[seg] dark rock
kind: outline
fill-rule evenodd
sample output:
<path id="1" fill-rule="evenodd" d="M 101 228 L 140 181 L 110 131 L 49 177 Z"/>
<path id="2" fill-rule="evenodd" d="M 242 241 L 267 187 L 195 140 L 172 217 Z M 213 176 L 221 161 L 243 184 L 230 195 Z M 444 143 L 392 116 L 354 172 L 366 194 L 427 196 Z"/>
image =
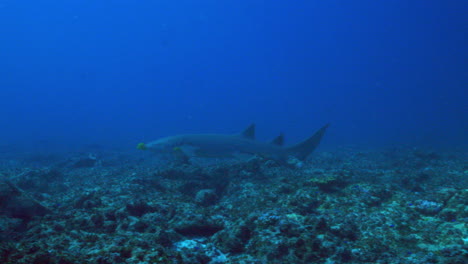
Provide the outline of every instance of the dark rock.
<path id="1" fill-rule="evenodd" d="M 72 167 L 75 168 L 87 168 L 94 167 L 97 163 L 98 161 L 96 157 L 92 155 L 88 155 L 87 157 L 80 158 L 80 159 L 73 163 Z"/>
<path id="2" fill-rule="evenodd" d="M 133 202 L 127 204 L 126 207 L 126 209 L 130 215 L 140 217 L 147 213 L 156 211 L 155 210 L 155 209 L 146 202 L 141 200 Z"/>
<path id="3" fill-rule="evenodd" d="M 207 237 L 211 236 L 224 228 L 221 224 L 210 222 L 204 219 L 200 218 L 196 218 L 191 220 L 189 219 L 182 221 L 175 225 L 174 230 L 178 233 L 185 236 L 192 237 Z"/>
<path id="4" fill-rule="evenodd" d="M 52 212 L 51 210 L 32 198 L 9 181 L 2 181 L 0 184 L 0 211 L 7 216 L 15 218 L 19 218 L 25 220 L 29 220 L 35 216 L 42 216 Z"/>
<path id="5" fill-rule="evenodd" d="M 205 189 L 198 191 L 195 197 L 195 202 L 201 205 L 206 206 L 212 205 L 216 203 L 218 199 L 218 197 L 215 191 L 211 189 Z"/>

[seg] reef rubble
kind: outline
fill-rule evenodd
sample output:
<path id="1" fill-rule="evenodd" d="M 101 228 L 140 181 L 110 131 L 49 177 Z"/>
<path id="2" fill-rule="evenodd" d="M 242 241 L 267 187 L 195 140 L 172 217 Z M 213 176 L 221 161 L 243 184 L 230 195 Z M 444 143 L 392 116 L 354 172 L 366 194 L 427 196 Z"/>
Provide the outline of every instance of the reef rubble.
<path id="1" fill-rule="evenodd" d="M 436 152 L 411 148 L 364 150 L 344 148 L 327 152 L 319 152 L 300 166 L 289 166 L 259 157 L 252 157 L 247 160 L 171 162 L 140 154 L 102 152 L 83 155 L 72 153 L 55 155 L 53 159 L 37 158 L 33 160 L 20 154 L 0 158 L 0 257 L 0 263 L 133 263 L 137 264 L 154 263 L 237 263 L 241 264 L 286 263 L 397 263 L 406 264 L 429 263 L 468 263 L 468 165 L 465 152 Z M 18 212 L 18 203 L 24 206 Z"/>

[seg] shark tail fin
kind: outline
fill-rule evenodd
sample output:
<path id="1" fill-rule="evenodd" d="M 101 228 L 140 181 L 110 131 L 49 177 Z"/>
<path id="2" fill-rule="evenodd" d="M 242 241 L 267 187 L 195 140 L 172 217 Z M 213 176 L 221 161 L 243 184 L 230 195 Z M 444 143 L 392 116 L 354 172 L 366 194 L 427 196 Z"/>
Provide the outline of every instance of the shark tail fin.
<path id="1" fill-rule="evenodd" d="M 319 144 L 326 130 L 329 126 L 329 124 L 327 124 L 321 128 L 310 137 L 304 141 L 293 146 L 288 148 L 287 149 L 288 152 L 295 157 L 301 160 L 303 160 L 314 151 Z"/>

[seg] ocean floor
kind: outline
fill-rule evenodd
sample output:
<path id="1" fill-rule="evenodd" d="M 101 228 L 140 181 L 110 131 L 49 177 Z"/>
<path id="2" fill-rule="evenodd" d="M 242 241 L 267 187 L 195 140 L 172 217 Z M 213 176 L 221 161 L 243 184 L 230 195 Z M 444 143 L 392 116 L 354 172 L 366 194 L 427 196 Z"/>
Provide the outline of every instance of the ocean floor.
<path id="1" fill-rule="evenodd" d="M 282 164 L 256 156 L 245 160 L 161 160 L 147 153 L 117 152 L 102 150 L 79 153 L 54 154 L 34 153 L 11 154 L 3 153 L 0 157 L 0 263 L 58 263 L 62 264 L 75 263 L 192 263 L 259 263 L 403 263 L 468 263 L 468 165 L 466 152 L 449 151 L 441 152 L 411 148 L 391 148 L 376 150 L 357 150 L 350 147 L 327 152 L 319 151 L 308 161 Z"/>

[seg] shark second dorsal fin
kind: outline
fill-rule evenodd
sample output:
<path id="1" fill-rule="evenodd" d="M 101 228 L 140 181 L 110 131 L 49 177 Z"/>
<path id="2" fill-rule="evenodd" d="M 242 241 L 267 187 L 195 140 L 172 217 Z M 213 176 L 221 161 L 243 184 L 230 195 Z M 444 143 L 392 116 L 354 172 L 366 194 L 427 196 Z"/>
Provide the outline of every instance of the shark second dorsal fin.
<path id="1" fill-rule="evenodd" d="M 284 135 L 282 132 L 281 134 L 272 140 L 271 143 L 272 144 L 280 146 L 283 146 L 284 144 Z"/>
<path id="2" fill-rule="evenodd" d="M 241 137 L 254 140 L 255 138 L 255 124 L 253 123 L 243 131 L 240 135 Z"/>

